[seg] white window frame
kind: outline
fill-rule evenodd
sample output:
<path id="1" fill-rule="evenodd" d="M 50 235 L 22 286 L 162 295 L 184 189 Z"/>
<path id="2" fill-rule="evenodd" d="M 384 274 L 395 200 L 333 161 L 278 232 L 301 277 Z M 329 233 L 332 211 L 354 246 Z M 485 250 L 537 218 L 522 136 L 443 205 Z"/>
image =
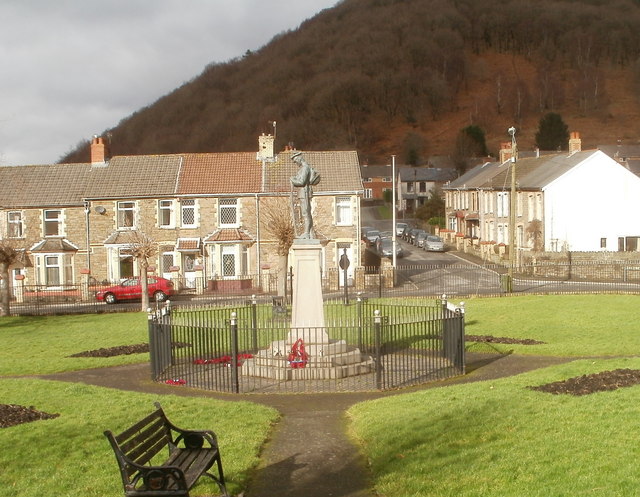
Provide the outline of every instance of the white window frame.
<path id="1" fill-rule="evenodd" d="M 352 204 L 351 197 L 347 196 L 339 196 L 335 198 L 335 222 L 336 226 L 353 226 L 353 209 Z"/>
<path id="2" fill-rule="evenodd" d="M 364 189 L 363 198 L 366 199 L 372 199 L 373 197 L 373 189 L 371 188 L 366 188 Z"/>
<path id="3" fill-rule="evenodd" d="M 198 226 L 197 211 L 197 204 L 196 199 L 182 199 L 181 202 L 180 215 L 181 227 L 186 228 L 195 228 Z M 190 210 L 192 211 L 192 215 L 193 223 L 185 223 L 186 212 Z"/>
<path id="4" fill-rule="evenodd" d="M 497 192 L 497 208 L 496 217 L 509 217 L 509 196 L 510 196 L 509 192 Z"/>
<path id="5" fill-rule="evenodd" d="M 164 229 L 175 228 L 174 204 L 175 203 L 171 200 L 162 199 L 158 201 L 158 227 Z M 164 222 L 165 220 L 165 216 L 168 216 L 168 222 Z"/>
<path id="6" fill-rule="evenodd" d="M 118 230 L 132 230 L 136 229 L 136 217 L 137 207 L 135 201 L 118 201 L 116 204 L 116 224 Z M 130 212 L 131 222 L 130 226 L 126 225 L 127 218 L 130 217 L 126 214 Z"/>
<path id="7" fill-rule="evenodd" d="M 72 256 L 67 253 L 46 253 L 36 255 L 36 279 L 37 283 L 50 287 L 64 287 L 62 286 L 73 284 L 73 263 Z M 49 269 L 57 269 L 57 275 L 56 281 L 50 281 L 49 276 Z"/>
<path id="8" fill-rule="evenodd" d="M 220 198 L 218 202 L 218 223 L 219 227 L 226 228 L 237 228 L 240 226 L 239 219 L 240 218 L 239 199 L 235 198 Z M 228 222 L 224 221 L 226 216 L 225 211 L 235 211 L 234 220 L 233 222 Z"/>
<path id="9" fill-rule="evenodd" d="M 25 238 L 23 211 L 7 211 L 7 238 Z"/>
<path id="10" fill-rule="evenodd" d="M 43 211 L 43 237 L 59 237 L 64 236 L 63 215 L 63 211 L 59 209 L 47 209 Z M 56 234 L 49 234 L 47 228 L 48 225 L 53 225 L 53 224 L 57 225 Z M 54 216 L 50 215 L 54 213 L 58 213 Z"/>

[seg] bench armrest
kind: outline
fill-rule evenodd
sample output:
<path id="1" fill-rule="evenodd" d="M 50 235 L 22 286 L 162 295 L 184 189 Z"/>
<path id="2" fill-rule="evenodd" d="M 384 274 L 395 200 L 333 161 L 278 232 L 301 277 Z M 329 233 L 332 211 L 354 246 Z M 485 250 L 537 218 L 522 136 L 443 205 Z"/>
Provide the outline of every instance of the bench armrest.
<path id="1" fill-rule="evenodd" d="M 191 449 L 204 447 L 206 441 L 209 448 L 213 448 L 218 449 L 217 436 L 212 430 L 200 430 L 184 429 L 177 426 L 170 421 L 162 411 L 166 423 L 172 432 L 171 435 L 173 445 L 177 447 L 180 442 L 184 443 L 185 447 Z M 161 406 L 157 401 L 155 405 L 157 409 L 162 410 Z M 175 432 L 178 436 L 174 435 Z"/>

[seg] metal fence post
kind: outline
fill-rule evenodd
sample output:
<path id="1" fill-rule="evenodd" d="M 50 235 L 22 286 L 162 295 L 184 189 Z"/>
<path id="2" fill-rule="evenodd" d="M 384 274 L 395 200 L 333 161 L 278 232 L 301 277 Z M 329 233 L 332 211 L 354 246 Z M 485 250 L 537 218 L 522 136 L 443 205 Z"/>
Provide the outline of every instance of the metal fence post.
<path id="1" fill-rule="evenodd" d="M 154 381 L 156 380 L 158 374 L 157 347 L 156 335 L 155 330 L 155 319 L 154 315 L 149 307 L 148 312 L 148 329 L 150 352 L 151 380 Z"/>
<path id="2" fill-rule="evenodd" d="M 363 332 L 362 307 L 362 299 L 361 292 L 358 292 L 356 300 L 357 312 L 358 333 L 358 337 L 357 344 L 358 342 L 358 347 L 362 352 L 363 348 L 363 344 L 362 340 Z"/>
<path id="3" fill-rule="evenodd" d="M 238 363 L 238 336 L 237 313 L 232 311 L 230 323 L 231 339 L 231 385 L 233 393 L 239 393 Z"/>
<path id="4" fill-rule="evenodd" d="M 382 330 L 382 318 L 380 314 L 380 311 L 376 309 L 374 312 L 374 337 L 376 364 L 375 374 L 376 378 L 376 388 L 380 391 L 382 388 L 382 363 L 381 350 L 382 336 L 381 338 Z"/>
<path id="5" fill-rule="evenodd" d="M 255 293 L 252 297 L 251 306 L 252 304 L 252 344 L 251 342 L 252 351 L 254 352 L 258 350 L 257 327 L 258 327 L 257 320 L 257 302 Z"/>

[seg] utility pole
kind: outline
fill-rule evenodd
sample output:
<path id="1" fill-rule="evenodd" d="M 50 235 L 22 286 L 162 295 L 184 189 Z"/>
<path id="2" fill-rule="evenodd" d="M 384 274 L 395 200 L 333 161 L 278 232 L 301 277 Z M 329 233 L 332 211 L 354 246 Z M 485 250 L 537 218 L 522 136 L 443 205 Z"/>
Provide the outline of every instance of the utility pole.
<path id="1" fill-rule="evenodd" d="M 392 221 L 392 265 L 395 270 L 397 262 L 396 248 L 397 246 L 396 223 L 396 192 L 395 159 L 396 155 L 392 155 Z"/>
<path id="2" fill-rule="evenodd" d="M 509 246 L 508 291 L 511 292 L 513 283 L 513 272 L 515 264 L 517 248 L 516 235 L 516 209 L 517 205 L 516 200 L 516 172 L 517 150 L 517 146 L 515 138 L 516 129 L 513 126 L 508 129 L 508 132 L 511 136 L 511 146 L 512 150 L 511 161 L 511 184 L 510 197 L 509 220 Z"/>

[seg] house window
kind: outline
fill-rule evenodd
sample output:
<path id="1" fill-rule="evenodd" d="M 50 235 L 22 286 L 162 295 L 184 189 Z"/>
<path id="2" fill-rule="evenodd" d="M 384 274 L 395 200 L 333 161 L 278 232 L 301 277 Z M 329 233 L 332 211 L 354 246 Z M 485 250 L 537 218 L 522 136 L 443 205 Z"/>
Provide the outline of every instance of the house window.
<path id="1" fill-rule="evenodd" d="M 120 278 L 130 278 L 134 276 L 134 258 L 132 254 L 130 249 L 126 248 L 119 248 L 119 272 Z"/>
<path id="2" fill-rule="evenodd" d="M 195 199 L 183 199 L 181 202 L 181 221 L 182 227 L 196 227 L 196 215 L 195 210 L 196 208 Z"/>
<path id="3" fill-rule="evenodd" d="M 606 249 L 607 243 L 607 238 L 603 237 L 604 238 L 600 238 L 600 248 L 602 249 Z"/>
<path id="4" fill-rule="evenodd" d="M 497 194 L 497 217 L 505 217 L 509 216 L 509 193 L 505 192 L 501 192 Z"/>
<path id="5" fill-rule="evenodd" d="M 227 198 L 219 200 L 219 225 L 223 227 L 238 227 L 238 203 L 237 199 L 230 199 Z"/>
<path id="6" fill-rule="evenodd" d="M 420 193 L 426 193 L 427 191 L 426 182 L 419 182 L 419 189 Z"/>
<path id="7" fill-rule="evenodd" d="M 117 202 L 117 225 L 118 229 L 133 228 L 135 227 L 134 219 L 135 207 L 135 202 Z"/>
<path id="8" fill-rule="evenodd" d="M 370 178 L 363 178 L 363 182 L 368 183 L 368 182 L 372 182 L 372 179 Z"/>
<path id="9" fill-rule="evenodd" d="M 352 225 L 352 216 L 351 201 L 350 197 L 336 197 L 336 201 L 335 205 L 336 209 L 336 226 L 348 226 Z"/>
<path id="10" fill-rule="evenodd" d="M 409 193 L 413 193 L 414 191 L 414 182 L 407 182 L 407 192 Z"/>
<path id="11" fill-rule="evenodd" d="M 22 211 L 11 211 L 7 213 L 7 238 L 22 238 L 24 234 L 24 229 L 22 215 Z"/>
<path id="12" fill-rule="evenodd" d="M 390 182 L 392 181 L 391 177 L 383 177 L 382 180 L 384 182 Z"/>
<path id="13" fill-rule="evenodd" d="M 44 221 L 44 236 L 58 236 L 62 235 L 62 211 L 58 210 L 45 210 L 43 215 Z"/>
<path id="14" fill-rule="evenodd" d="M 45 254 L 36 257 L 37 271 L 37 281 L 49 287 L 55 287 L 67 284 L 71 284 L 73 280 L 71 258 L 71 256 L 63 254 Z"/>
<path id="15" fill-rule="evenodd" d="M 173 202 L 170 200 L 160 200 L 158 203 L 158 214 L 159 226 L 164 228 L 168 228 L 173 227 L 173 221 L 172 217 L 173 209 Z"/>
<path id="16" fill-rule="evenodd" d="M 373 190 L 370 188 L 365 188 L 364 191 L 364 199 L 372 199 L 373 197 Z"/>

